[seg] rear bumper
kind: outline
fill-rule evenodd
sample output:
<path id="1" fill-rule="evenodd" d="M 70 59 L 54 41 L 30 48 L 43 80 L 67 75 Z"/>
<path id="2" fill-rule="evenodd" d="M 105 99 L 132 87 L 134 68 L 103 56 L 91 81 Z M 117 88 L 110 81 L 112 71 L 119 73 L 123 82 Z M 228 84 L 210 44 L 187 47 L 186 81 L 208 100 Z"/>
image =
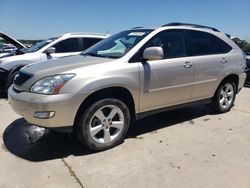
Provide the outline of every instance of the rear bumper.
<path id="1" fill-rule="evenodd" d="M 244 72 L 240 74 L 239 77 L 238 89 L 238 93 L 243 87 L 246 79 L 246 73 Z"/>

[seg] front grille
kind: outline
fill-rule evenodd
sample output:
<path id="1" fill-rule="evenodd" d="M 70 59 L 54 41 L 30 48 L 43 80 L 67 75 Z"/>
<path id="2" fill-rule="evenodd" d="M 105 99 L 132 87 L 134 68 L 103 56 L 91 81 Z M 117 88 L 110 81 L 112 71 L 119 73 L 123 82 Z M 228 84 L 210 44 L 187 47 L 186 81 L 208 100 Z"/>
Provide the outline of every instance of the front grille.
<path id="1" fill-rule="evenodd" d="M 25 73 L 20 71 L 15 77 L 14 82 L 15 85 L 20 86 L 23 84 L 34 75 L 27 73 Z"/>

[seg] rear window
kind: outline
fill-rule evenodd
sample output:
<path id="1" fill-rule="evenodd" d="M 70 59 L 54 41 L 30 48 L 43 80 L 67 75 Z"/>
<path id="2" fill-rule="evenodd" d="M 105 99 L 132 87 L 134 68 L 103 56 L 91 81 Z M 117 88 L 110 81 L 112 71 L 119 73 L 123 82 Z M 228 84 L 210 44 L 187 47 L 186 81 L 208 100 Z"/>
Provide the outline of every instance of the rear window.
<path id="1" fill-rule="evenodd" d="M 232 49 L 233 48 L 226 43 L 220 39 L 214 36 L 213 37 L 213 38 L 217 47 L 218 51 L 218 52 L 223 53 L 227 53 L 231 51 Z"/>
<path id="2" fill-rule="evenodd" d="M 197 31 L 189 31 L 191 39 L 193 54 L 194 55 L 205 55 L 220 54 L 229 52 L 232 48 L 230 46 L 220 39 L 211 34 L 203 32 Z"/>

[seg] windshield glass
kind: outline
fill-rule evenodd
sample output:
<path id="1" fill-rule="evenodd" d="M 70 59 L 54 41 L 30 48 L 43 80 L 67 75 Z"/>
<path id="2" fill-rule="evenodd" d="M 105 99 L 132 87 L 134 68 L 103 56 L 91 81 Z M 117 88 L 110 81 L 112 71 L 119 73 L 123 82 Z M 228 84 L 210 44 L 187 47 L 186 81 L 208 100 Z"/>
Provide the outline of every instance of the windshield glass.
<path id="1" fill-rule="evenodd" d="M 26 53 L 35 52 L 39 50 L 50 43 L 59 38 L 53 37 L 55 38 L 50 38 L 46 40 L 44 40 L 32 46 L 31 47 L 24 50 L 22 50 Z"/>
<path id="2" fill-rule="evenodd" d="M 98 43 L 84 52 L 83 51 L 82 55 L 86 55 L 99 57 L 112 58 L 119 58 L 123 56 L 146 36 L 153 30 L 149 29 L 144 29 L 146 30 L 139 29 L 141 30 L 130 30 L 121 32 L 111 36 L 108 38 Z"/>

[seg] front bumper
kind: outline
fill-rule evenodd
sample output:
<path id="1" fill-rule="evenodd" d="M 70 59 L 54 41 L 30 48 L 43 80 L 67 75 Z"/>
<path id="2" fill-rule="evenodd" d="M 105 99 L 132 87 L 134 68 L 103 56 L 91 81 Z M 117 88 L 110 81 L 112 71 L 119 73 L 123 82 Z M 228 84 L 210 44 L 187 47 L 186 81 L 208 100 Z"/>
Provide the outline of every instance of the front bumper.
<path id="1" fill-rule="evenodd" d="M 8 91 L 8 97 L 9 103 L 13 109 L 16 113 L 22 116 L 30 123 L 41 127 L 50 128 L 61 128 L 72 127 L 74 123 L 75 117 L 79 108 L 81 104 L 88 95 L 88 94 L 84 93 L 76 94 L 67 94 L 49 95 L 45 95 L 27 92 L 21 92 L 19 93 L 14 90 L 12 85 Z M 40 119 L 34 117 L 35 112 L 55 112 L 54 116 L 50 118 L 46 119 Z"/>

